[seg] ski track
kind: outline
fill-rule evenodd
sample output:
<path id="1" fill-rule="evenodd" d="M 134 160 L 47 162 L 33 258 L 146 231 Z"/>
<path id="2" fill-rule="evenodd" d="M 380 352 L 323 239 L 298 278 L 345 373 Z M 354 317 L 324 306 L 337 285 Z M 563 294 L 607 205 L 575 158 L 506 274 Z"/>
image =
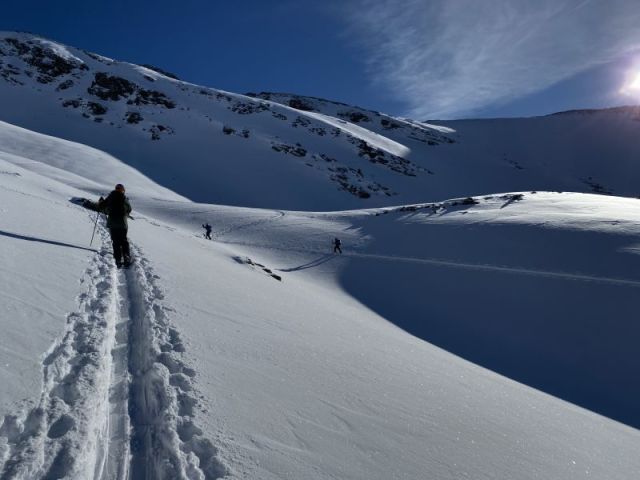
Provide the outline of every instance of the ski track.
<path id="1" fill-rule="evenodd" d="M 413 263 L 417 263 L 456 268 L 487 271 L 535 276 L 568 280 L 604 283 L 613 285 L 640 288 L 640 281 L 618 278 L 606 277 L 576 273 L 559 272 L 507 266 L 487 264 L 477 264 L 429 258 L 420 258 L 373 254 L 351 253 L 346 256 L 370 258 L 389 261 L 397 261 Z"/>
<path id="2" fill-rule="evenodd" d="M 98 479 L 102 480 L 175 479 L 211 480 L 226 476 L 227 470 L 217 459 L 217 450 L 196 425 L 193 418 L 197 402 L 193 384 L 194 370 L 186 366 L 182 358 L 185 350 L 178 331 L 172 326 L 163 302 L 164 296 L 152 267 L 139 248 L 131 246 L 136 263 L 128 270 L 117 271 L 109 254 L 110 244 L 106 230 L 101 226 L 102 249 L 93 259 L 82 280 L 88 287 L 79 297 L 77 310 L 68 315 L 66 331 L 44 355 L 42 363 L 42 389 L 39 399 L 26 402 L 18 413 L 5 415 L 0 426 L 0 480 Z"/>
<path id="3" fill-rule="evenodd" d="M 192 379 L 196 372 L 185 365 L 181 358 L 185 349 L 178 332 L 170 323 L 166 309 L 160 301 L 165 297 L 157 284 L 158 276 L 154 274 L 150 264 L 135 245 L 132 250 L 136 261 L 132 268 L 123 272 L 123 294 L 122 309 L 127 311 L 130 319 L 128 350 L 128 364 L 131 381 L 129 392 L 129 415 L 131 422 L 131 479 L 200 479 L 205 480 L 221 478 L 228 472 L 217 459 L 217 451 L 212 443 L 194 423 L 193 416 L 197 401 L 193 391 Z"/>
<path id="4" fill-rule="evenodd" d="M 553 278 L 564 280 L 592 282 L 621 286 L 640 288 L 640 281 L 636 280 L 592 275 L 577 273 L 541 270 L 510 266 L 487 264 L 478 264 L 431 258 L 425 258 L 355 252 L 347 252 L 335 257 L 360 258 L 367 258 L 388 261 L 392 261 L 422 264 L 461 269 L 475 270 Z M 307 253 L 322 255 L 333 255 L 330 250 L 312 249 L 301 249 L 301 248 L 244 242 L 215 240 L 220 243 L 288 252 Z M 277 269 L 282 272 L 291 272 L 304 268 L 293 267 Z"/>

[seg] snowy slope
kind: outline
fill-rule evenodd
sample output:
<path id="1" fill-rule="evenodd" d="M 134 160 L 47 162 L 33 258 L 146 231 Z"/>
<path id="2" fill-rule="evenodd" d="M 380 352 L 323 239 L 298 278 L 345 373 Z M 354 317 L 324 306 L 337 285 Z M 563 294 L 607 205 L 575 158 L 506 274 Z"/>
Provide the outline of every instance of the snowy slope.
<path id="1" fill-rule="evenodd" d="M 321 211 L 396 205 L 504 191 L 553 190 L 610 192 L 622 196 L 638 196 L 637 180 L 640 176 L 637 111 L 618 110 L 527 119 L 448 122 L 438 125 L 403 119 L 339 103 L 295 95 L 264 93 L 247 96 L 194 85 L 145 67 L 120 62 L 28 34 L 7 32 L 0 34 L 0 120 L 35 131 L 89 145 L 117 157 L 161 185 L 190 200 L 227 205 Z"/>
<path id="2" fill-rule="evenodd" d="M 0 124 L 3 138 L 22 137 L 23 146 L 0 143 L 0 252 L 4 273 L 0 289 L 7 313 L 1 317 L 0 478 L 126 478 L 238 478 L 265 479 L 387 478 L 632 479 L 640 473 L 640 432 L 559 398 L 565 398 L 612 416 L 615 408 L 621 420 L 637 427 L 637 360 L 630 350 L 637 331 L 633 306 L 637 296 L 639 200 L 566 193 L 513 194 L 402 207 L 329 213 L 311 213 L 197 204 L 169 194 L 140 174 L 131 193 L 135 219 L 129 227 L 137 262 L 133 270 L 117 273 L 112 264 L 105 230 L 100 225 L 95 252 L 86 250 L 94 217 L 67 199 L 104 189 L 97 176 L 83 180 L 85 158 L 104 158 L 105 173 L 125 167 L 95 150 Z M 328 255 L 330 240 L 337 234 L 344 241 L 344 256 Z M 206 220 L 214 224 L 214 242 L 203 240 L 198 226 Z M 57 157 L 37 154 L 52 144 L 68 160 L 60 170 Z M 532 370 L 557 372 L 547 384 L 531 376 Z M 594 374 L 590 391 L 584 392 L 586 375 L 573 379 L 581 370 Z M 533 385 L 536 389 L 495 373 L 492 369 Z M 516 321 L 523 338 L 508 328 Z M 561 375 L 569 391 L 556 388 Z M 598 405 L 598 394 L 610 400 Z M 604 319 L 605 309 L 617 309 Z"/>
<path id="3" fill-rule="evenodd" d="M 5 106 L 0 119 L 33 130 L 90 145 L 115 155 L 163 185 L 191 199 L 228 204 L 313 209 L 360 205 L 361 199 L 394 196 L 406 185 L 416 187 L 415 178 L 429 175 L 425 167 L 405 158 L 407 150 L 403 145 L 339 119 L 327 119 L 279 104 L 182 82 L 147 68 L 116 61 L 26 34 L 4 33 L 0 35 L 0 98 Z M 434 143 L 449 142 L 448 138 L 436 130 L 422 128 L 422 135 Z M 35 109 L 41 113 L 36 116 L 31 114 Z"/>
<path id="4" fill-rule="evenodd" d="M 569 111 L 543 117 L 444 121 L 420 122 L 392 117 L 386 114 L 317 98 L 288 94 L 262 92 L 254 96 L 357 124 L 361 128 L 386 137 L 407 147 L 406 159 L 423 159 L 433 176 L 433 182 L 420 187 L 419 197 L 415 202 L 504 191 L 543 190 L 563 190 L 611 194 L 636 197 L 640 196 L 638 163 L 639 149 L 636 139 L 640 133 L 640 107 L 636 106 L 594 110 Z M 420 130 L 441 131 L 448 140 L 443 143 L 430 145 L 428 139 L 420 137 Z"/>

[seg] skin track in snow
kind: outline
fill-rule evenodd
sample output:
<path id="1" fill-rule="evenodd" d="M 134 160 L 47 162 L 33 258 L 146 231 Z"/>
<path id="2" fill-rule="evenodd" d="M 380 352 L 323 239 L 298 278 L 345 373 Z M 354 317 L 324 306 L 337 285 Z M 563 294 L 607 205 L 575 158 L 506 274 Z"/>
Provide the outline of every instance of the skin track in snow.
<path id="1" fill-rule="evenodd" d="M 183 364 L 179 357 L 185 349 L 177 330 L 169 325 L 165 309 L 158 301 L 164 297 L 157 285 L 149 263 L 142 255 L 139 249 L 133 247 L 133 253 L 138 260 L 131 269 L 120 272 L 124 278 L 122 286 L 122 308 L 130 318 L 129 341 L 129 371 L 131 379 L 129 394 L 129 411 L 131 422 L 131 478 L 152 479 L 172 479 L 176 478 L 211 479 L 221 478 L 226 473 L 225 468 L 216 460 L 216 450 L 212 443 L 202 436 L 202 431 L 192 422 L 193 408 L 196 403 L 191 382 L 194 372 Z"/>
<path id="2" fill-rule="evenodd" d="M 169 325 L 165 307 L 159 303 L 163 296 L 149 263 L 134 246 L 134 252 L 139 261 L 131 269 L 118 272 L 107 253 L 109 248 L 108 235 L 101 225 L 102 251 L 95 255 L 87 274 L 88 290 L 80 296 L 77 311 L 69 315 L 66 334 L 50 349 L 43 362 L 43 391 L 36 406 L 22 413 L 5 416 L 0 432 L 4 445 L 0 474 L 2 480 L 52 480 L 60 478 L 114 480 L 139 479 L 186 479 L 209 480 L 223 477 L 227 471 L 216 459 L 216 449 L 191 420 L 197 403 L 192 382 L 195 372 L 179 360 L 184 348 L 177 330 Z"/>
<path id="3" fill-rule="evenodd" d="M 129 480 L 130 452 L 130 422 L 128 412 L 129 380 L 128 363 L 128 345 L 130 320 L 123 308 L 122 283 L 118 277 L 116 296 L 119 315 L 115 327 L 115 342 L 111 351 L 112 360 L 111 377 L 109 392 L 109 409 L 104 437 L 109 440 L 103 444 L 102 455 L 97 462 L 94 478 L 101 480 Z"/>
<path id="4" fill-rule="evenodd" d="M 96 254 L 84 280 L 88 285 L 86 290 L 79 298 L 78 309 L 67 317 L 67 331 L 57 343 L 53 345 L 43 361 L 42 370 L 42 393 L 35 406 L 29 411 L 5 417 L 0 435 L 6 438 L 8 449 L 7 459 L 0 470 L 0 479 L 27 479 L 92 478 L 96 464 L 104 451 L 104 436 L 109 407 L 109 381 L 112 364 L 111 350 L 114 344 L 117 313 L 115 290 L 115 272 L 104 255 Z"/>

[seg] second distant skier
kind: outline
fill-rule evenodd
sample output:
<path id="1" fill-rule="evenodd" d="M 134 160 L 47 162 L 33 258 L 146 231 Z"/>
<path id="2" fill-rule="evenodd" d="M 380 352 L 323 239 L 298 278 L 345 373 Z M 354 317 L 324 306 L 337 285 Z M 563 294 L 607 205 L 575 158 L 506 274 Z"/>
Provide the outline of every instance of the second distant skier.
<path id="1" fill-rule="evenodd" d="M 205 238 L 211 240 L 212 238 L 211 236 L 212 228 L 210 224 L 207 223 L 202 225 L 202 226 L 205 230 Z"/>
<path id="2" fill-rule="evenodd" d="M 335 237 L 333 243 L 333 248 L 334 246 L 333 252 L 336 253 L 342 254 L 341 246 L 341 242 L 339 238 Z"/>

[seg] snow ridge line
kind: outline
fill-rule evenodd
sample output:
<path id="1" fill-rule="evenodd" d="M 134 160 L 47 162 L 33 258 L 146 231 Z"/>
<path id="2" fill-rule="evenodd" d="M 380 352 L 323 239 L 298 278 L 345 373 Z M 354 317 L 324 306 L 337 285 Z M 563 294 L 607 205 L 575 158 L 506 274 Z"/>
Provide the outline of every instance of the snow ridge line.
<path id="1" fill-rule="evenodd" d="M 123 299 L 122 307 L 130 319 L 128 364 L 131 381 L 128 400 L 131 429 L 131 455 L 130 478 L 210 480 L 221 478 L 227 474 L 227 469 L 217 460 L 217 451 L 212 443 L 194 423 L 194 410 L 197 404 L 192 383 L 195 371 L 184 364 L 181 357 L 185 349 L 178 332 L 171 324 L 168 315 L 169 309 L 162 304 L 164 296 L 157 284 L 158 277 L 139 247 L 132 246 L 132 252 L 137 260 L 131 268 L 123 273 L 124 279 L 121 290 Z"/>
<path id="2" fill-rule="evenodd" d="M 78 297 L 78 310 L 68 315 L 66 332 L 47 352 L 42 363 L 42 391 L 36 405 L 17 414 L 6 415 L 0 428 L 0 443 L 4 440 L 6 453 L 0 467 L 1 480 L 22 479 L 93 478 L 95 464 L 98 457 L 108 410 L 109 398 L 109 381 L 112 357 L 110 352 L 114 342 L 117 307 L 115 291 L 116 276 L 114 270 L 104 256 L 106 240 L 102 231 L 103 241 L 102 253 L 95 255 L 81 282 L 87 282 L 87 290 Z"/>

